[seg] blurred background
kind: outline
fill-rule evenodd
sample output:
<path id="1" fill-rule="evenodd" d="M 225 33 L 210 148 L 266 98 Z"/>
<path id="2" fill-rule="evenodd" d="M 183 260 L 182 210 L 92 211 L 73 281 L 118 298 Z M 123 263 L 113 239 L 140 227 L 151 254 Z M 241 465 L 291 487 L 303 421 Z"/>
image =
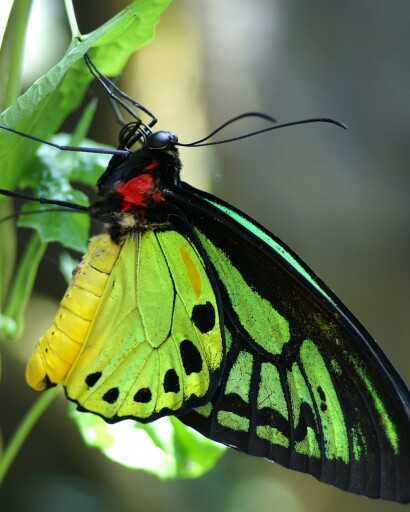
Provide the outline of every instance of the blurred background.
<path id="1" fill-rule="evenodd" d="M 287 243 L 331 287 L 374 336 L 409 386 L 410 254 L 410 61 L 408 57 L 410 4 L 407 0 L 320 1 L 300 2 L 293 0 L 209 0 L 202 2 L 175 0 L 161 19 L 154 42 L 133 57 L 122 78 L 121 87 L 157 114 L 160 129 L 175 130 L 182 142 L 191 142 L 204 136 L 231 117 L 246 111 L 261 111 L 275 116 L 280 123 L 325 115 L 347 123 L 348 132 L 326 123 L 287 128 L 246 140 L 212 148 L 183 149 L 183 180 L 213 192 L 252 216 Z M 85 447 L 74 424 L 67 418 L 64 398 L 52 405 L 31 434 L 11 470 L 0 493 L 1 509 L 20 512 L 79 511 L 261 512 L 268 510 L 295 512 L 398 510 L 399 505 L 368 500 L 333 489 L 305 476 L 231 450 L 211 472 L 198 480 L 164 482 L 142 472 L 130 471 L 105 459 L 99 452 Z M 28 37 L 25 82 L 26 87 L 61 58 L 70 40 L 62 0 L 34 0 Z M 59 248 L 54 248 L 41 268 L 35 296 L 29 308 L 23 352 L 29 353 L 53 316 L 65 285 L 56 271 Z M 1 434 L 7 440 L 34 398 L 24 381 L 24 357 L 10 351 L 5 362 L 0 397 Z M 74 3 L 82 34 L 94 29 L 125 6 L 127 1 L 90 0 Z M 91 136 L 99 141 L 116 144 L 117 128 L 109 108 L 102 101 Z M 230 128 L 221 138 L 266 126 L 252 119 Z"/>

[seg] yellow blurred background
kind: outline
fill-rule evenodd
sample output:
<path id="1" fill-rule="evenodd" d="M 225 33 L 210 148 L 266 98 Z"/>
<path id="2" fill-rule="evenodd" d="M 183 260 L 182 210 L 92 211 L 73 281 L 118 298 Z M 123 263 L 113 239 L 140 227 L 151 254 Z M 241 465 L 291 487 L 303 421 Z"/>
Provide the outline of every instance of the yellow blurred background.
<path id="1" fill-rule="evenodd" d="M 375 337 L 408 385 L 410 381 L 409 333 L 410 307 L 410 174 L 409 170 L 410 102 L 410 3 L 405 0 L 320 1 L 238 0 L 175 0 L 160 20 L 155 41 L 132 58 L 120 82 L 126 92 L 155 112 L 159 119 L 158 128 L 176 131 L 183 143 L 199 139 L 231 117 L 246 111 L 263 111 L 283 122 L 326 115 L 347 123 L 348 132 L 326 124 L 304 125 L 221 146 L 182 150 L 184 180 L 208 190 L 245 211 L 286 242 L 330 286 Z M 130 471 L 105 459 L 99 452 L 85 447 L 74 424 L 67 417 L 63 397 L 49 408 L 26 442 L 0 491 L 0 510 L 22 512 L 76 511 L 99 512 L 254 512 L 395 511 L 399 505 L 363 499 L 321 484 L 312 478 L 230 450 L 212 472 L 195 481 L 164 482 L 142 472 Z M 0 395 L 0 424 L 6 441 L 34 398 L 25 384 L 23 353 L 29 353 L 51 320 L 65 286 L 57 271 L 58 246 L 42 265 L 35 296 L 29 308 L 24 342 L 6 357 Z M 62 2 L 54 0 L 35 0 L 28 34 L 25 87 L 61 58 L 70 39 Z M 124 1 L 90 0 L 74 5 L 83 34 L 95 28 L 126 5 Z M 91 135 L 98 141 L 116 144 L 117 128 L 109 107 L 102 102 Z M 237 135 L 266 125 L 254 120 L 232 127 L 220 136 Z"/>

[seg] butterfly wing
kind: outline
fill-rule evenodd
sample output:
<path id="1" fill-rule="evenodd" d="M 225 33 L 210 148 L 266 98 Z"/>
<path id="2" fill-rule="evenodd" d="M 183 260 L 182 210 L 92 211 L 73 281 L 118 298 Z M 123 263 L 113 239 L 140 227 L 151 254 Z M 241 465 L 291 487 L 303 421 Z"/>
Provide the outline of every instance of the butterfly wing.
<path id="1" fill-rule="evenodd" d="M 292 469 L 311 474 L 320 480 L 349 491 L 371 497 L 406 502 L 410 500 L 410 405 L 409 392 L 376 343 L 354 317 L 311 271 L 281 242 L 242 213 L 214 197 L 184 184 L 182 190 L 172 190 L 173 199 L 189 218 L 214 269 L 222 299 L 227 347 L 227 360 L 221 382 L 210 403 L 187 414 L 180 419 L 206 436 L 250 454 L 265 457 Z"/>
<path id="2" fill-rule="evenodd" d="M 219 302 L 214 290 L 213 278 L 195 244 L 195 237 L 181 225 L 148 229 L 129 237 L 119 246 L 113 243 L 107 234 L 100 235 L 94 239 L 63 300 L 53 325 L 41 340 L 28 365 L 28 381 L 35 387 L 38 382 L 49 384 L 63 380 L 68 398 L 76 402 L 81 410 L 96 413 L 111 423 L 129 417 L 146 423 L 167 414 L 178 414 L 209 401 L 219 381 L 225 355 Z"/>

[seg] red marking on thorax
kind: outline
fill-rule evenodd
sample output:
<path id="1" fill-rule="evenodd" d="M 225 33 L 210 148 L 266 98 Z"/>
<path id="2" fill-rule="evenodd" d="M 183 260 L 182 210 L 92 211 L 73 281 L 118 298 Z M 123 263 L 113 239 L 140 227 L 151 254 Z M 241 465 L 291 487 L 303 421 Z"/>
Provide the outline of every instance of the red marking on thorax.
<path id="1" fill-rule="evenodd" d="M 159 165 L 157 161 L 153 160 L 150 164 L 143 169 L 145 171 L 151 170 L 155 168 Z"/>
<path id="2" fill-rule="evenodd" d="M 123 200 L 122 209 L 123 212 L 130 210 L 134 206 L 145 207 L 149 206 L 149 201 L 151 200 L 155 203 L 160 202 L 163 198 L 161 191 L 156 188 L 155 179 L 149 174 L 142 174 L 134 178 L 133 178 L 126 183 L 120 186 L 116 189 L 116 193 L 121 196 Z M 158 166 L 157 162 L 153 162 L 143 170 L 148 170 Z"/>

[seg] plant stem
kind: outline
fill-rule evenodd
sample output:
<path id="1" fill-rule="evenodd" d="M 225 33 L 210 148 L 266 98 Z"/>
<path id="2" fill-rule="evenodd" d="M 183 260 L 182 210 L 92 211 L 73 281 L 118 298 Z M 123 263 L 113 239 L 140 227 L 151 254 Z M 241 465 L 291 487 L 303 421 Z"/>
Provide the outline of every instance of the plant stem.
<path id="1" fill-rule="evenodd" d="M 0 249 L 0 266 L 1 270 L 0 277 L 0 310 L 1 312 L 5 304 L 7 294 L 13 273 L 16 256 L 16 230 L 14 222 L 9 221 L 0 223 L 0 238 L 3 242 Z M 1 201 L 0 206 L 0 220 L 14 213 L 13 204 L 9 197 Z"/>
<path id="2" fill-rule="evenodd" d="M 13 338 L 17 338 L 21 335 L 23 328 L 23 321 L 25 310 L 31 294 L 39 265 L 46 248 L 47 244 L 41 241 L 38 234 L 34 233 L 31 237 L 22 258 L 15 277 L 10 299 L 4 312 L 5 316 L 12 318 L 15 322 L 16 326 L 16 332 L 7 334 Z"/>
<path id="3" fill-rule="evenodd" d="M 0 111 L 12 104 L 20 94 L 23 58 L 25 39 L 32 0 L 15 0 L 10 15 L 7 27 L 5 32 L 1 49 L 0 68 Z M 0 237 L 3 242 L 0 249 L 0 266 L 1 270 L 0 283 L 0 307 L 3 307 L 9 284 L 14 268 L 16 249 L 16 232 L 14 224 L 10 223 L 5 223 L 0 226 Z M 1 216 L 7 216 L 12 210 L 12 205 L 11 200 L 7 199 L 2 201 L 1 212 Z"/>
<path id="4" fill-rule="evenodd" d="M 73 39 L 77 38 L 81 38 L 81 34 L 79 29 L 78 26 L 72 1 L 73 0 L 64 0 L 66 12 L 71 32 L 72 37 Z"/>
<path id="5" fill-rule="evenodd" d="M 26 438 L 31 431 L 33 427 L 60 390 L 59 385 L 41 394 L 41 395 L 29 410 L 14 433 L 11 439 L 3 453 L 0 459 L 0 487 L 6 475 L 8 470 L 22 446 Z"/>
<path id="6" fill-rule="evenodd" d="M 4 37 L 1 53 L 2 53 L 1 64 L 1 76 L 4 78 L 0 88 L 0 98 L 3 98 L 0 111 L 12 104 L 17 98 L 20 93 L 24 47 L 26 33 L 32 0 L 15 0 Z M 7 83 L 4 82 L 7 78 Z"/>

